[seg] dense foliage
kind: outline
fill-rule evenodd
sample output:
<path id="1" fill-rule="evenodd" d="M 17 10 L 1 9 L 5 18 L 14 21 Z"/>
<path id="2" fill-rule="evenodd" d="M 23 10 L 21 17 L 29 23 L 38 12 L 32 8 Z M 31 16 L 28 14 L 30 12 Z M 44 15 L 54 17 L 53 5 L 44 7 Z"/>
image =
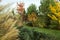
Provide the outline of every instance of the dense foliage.
<path id="1" fill-rule="evenodd" d="M 56 29 L 60 29 L 60 6 L 59 2 L 55 2 L 56 5 L 54 7 L 51 3 L 50 6 L 51 7 L 49 7 L 52 13 L 50 14 L 47 15 L 54 21 L 57 22 L 56 25 L 55 29 L 56 27 Z"/>
<path id="2" fill-rule="evenodd" d="M 31 4 L 27 9 L 27 11 L 25 10 L 24 5 L 23 3 L 17 4 L 17 10 L 14 11 L 14 9 L 10 10 L 10 8 L 7 8 L 12 5 L 10 4 L 2 6 L 0 4 L 0 40 L 60 40 L 60 3 L 55 0 L 41 0 L 40 4 L 41 2 L 41 4 L 37 10 L 37 8 L 35 4 Z M 16 11 L 18 12 L 15 12 Z M 53 30 L 54 29 L 56 30 Z"/>
<path id="3" fill-rule="evenodd" d="M 22 27 L 20 30 L 20 37 L 19 35 L 20 39 L 21 40 L 55 40 L 55 37 L 53 35 L 51 38 L 51 35 L 39 32 L 36 31 L 32 29 Z"/>

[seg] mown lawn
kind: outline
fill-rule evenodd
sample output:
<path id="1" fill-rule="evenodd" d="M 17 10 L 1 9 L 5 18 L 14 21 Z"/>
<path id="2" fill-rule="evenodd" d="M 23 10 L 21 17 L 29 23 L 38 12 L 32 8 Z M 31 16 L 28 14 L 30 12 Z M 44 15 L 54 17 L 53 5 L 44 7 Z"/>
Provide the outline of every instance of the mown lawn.
<path id="1" fill-rule="evenodd" d="M 42 28 L 34 27 L 25 26 L 22 28 L 25 28 L 29 30 L 32 30 L 43 33 L 55 38 L 55 40 L 60 40 L 60 30 L 55 30 Z"/>

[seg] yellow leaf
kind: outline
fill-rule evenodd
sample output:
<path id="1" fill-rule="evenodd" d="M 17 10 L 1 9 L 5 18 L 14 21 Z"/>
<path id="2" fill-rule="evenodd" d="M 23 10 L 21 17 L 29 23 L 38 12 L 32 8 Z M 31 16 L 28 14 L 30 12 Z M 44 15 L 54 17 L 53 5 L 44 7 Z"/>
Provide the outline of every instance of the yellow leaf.
<path id="1" fill-rule="evenodd" d="M 55 17 L 57 16 L 52 15 L 51 19 L 52 18 L 54 20 L 59 20 Z"/>

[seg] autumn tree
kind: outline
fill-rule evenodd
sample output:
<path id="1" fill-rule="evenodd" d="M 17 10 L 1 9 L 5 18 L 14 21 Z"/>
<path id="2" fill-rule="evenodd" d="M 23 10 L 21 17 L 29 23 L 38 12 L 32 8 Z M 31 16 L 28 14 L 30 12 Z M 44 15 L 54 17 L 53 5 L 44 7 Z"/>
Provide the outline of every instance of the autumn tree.
<path id="1" fill-rule="evenodd" d="M 17 6 L 17 10 L 21 17 L 20 16 L 21 19 L 20 20 L 23 25 L 23 21 L 25 20 L 25 14 L 24 3 L 21 2 L 19 5 L 17 2 L 18 8 Z"/>
<path id="2" fill-rule="evenodd" d="M 55 1 L 55 6 L 54 6 L 51 4 L 50 3 L 49 9 L 51 10 L 52 14 L 53 15 L 49 14 L 48 15 L 53 21 L 57 22 L 56 25 L 57 25 L 56 28 L 57 30 L 57 28 L 60 29 L 60 3 Z"/>
<path id="3" fill-rule="evenodd" d="M 35 4 L 31 4 L 27 9 L 27 19 L 31 24 L 32 22 L 33 27 L 34 26 L 36 21 L 37 21 L 37 10 Z"/>
<path id="4" fill-rule="evenodd" d="M 18 8 L 17 6 L 17 10 L 20 15 L 24 15 L 24 12 L 23 14 L 24 10 L 24 3 L 23 3 L 18 4 L 17 2 Z"/>

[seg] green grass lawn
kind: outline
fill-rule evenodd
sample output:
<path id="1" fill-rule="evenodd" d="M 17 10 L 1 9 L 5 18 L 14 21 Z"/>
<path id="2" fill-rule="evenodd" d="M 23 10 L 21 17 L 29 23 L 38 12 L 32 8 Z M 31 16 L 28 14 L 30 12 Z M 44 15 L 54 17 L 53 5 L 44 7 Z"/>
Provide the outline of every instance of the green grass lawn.
<path id="1" fill-rule="evenodd" d="M 44 33 L 51 36 L 52 37 L 53 36 L 57 39 L 55 40 L 60 40 L 60 30 L 55 30 L 42 28 L 34 27 L 24 26 L 24 28 L 26 28 L 30 30 L 33 30 L 39 32 Z"/>

